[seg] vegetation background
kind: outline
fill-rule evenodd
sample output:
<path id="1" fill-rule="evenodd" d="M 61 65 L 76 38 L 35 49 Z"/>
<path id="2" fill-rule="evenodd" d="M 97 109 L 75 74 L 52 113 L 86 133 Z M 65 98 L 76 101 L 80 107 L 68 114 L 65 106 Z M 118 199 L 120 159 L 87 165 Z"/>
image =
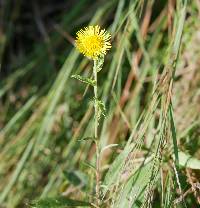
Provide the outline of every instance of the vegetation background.
<path id="1" fill-rule="evenodd" d="M 94 141 L 86 138 L 93 136 L 93 126 L 92 89 L 82 83 L 70 78 L 71 74 L 79 74 L 90 78 L 92 71 L 92 62 L 78 53 L 74 47 L 75 32 L 88 25 L 100 25 L 112 34 L 112 49 L 106 56 L 103 69 L 99 74 L 99 94 L 106 107 L 106 118 L 102 119 L 100 124 L 101 162 L 101 207 L 110 208 L 165 207 L 178 207 L 198 208 L 200 203 L 200 46 L 200 0 L 194 0 L 86 0 L 29 0 L 0 0 L 0 151 L 0 208 L 27 207 L 95 207 L 95 177 L 94 173 L 95 157 Z"/>

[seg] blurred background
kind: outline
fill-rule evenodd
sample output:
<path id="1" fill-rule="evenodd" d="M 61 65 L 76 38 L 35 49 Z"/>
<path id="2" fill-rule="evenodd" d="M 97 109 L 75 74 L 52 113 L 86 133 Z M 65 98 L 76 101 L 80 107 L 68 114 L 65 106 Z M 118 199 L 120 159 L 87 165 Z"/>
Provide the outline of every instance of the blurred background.
<path id="1" fill-rule="evenodd" d="M 92 169 L 95 164 L 95 150 L 93 142 L 89 140 L 83 142 L 79 139 L 93 136 L 93 111 L 92 102 L 93 92 L 91 88 L 71 78 L 71 74 L 80 74 L 86 77 L 92 77 L 92 62 L 78 53 L 74 47 L 74 39 L 78 30 L 86 26 L 98 24 L 109 31 L 112 36 L 112 50 L 106 55 L 104 66 L 99 75 L 99 95 L 106 106 L 106 118 L 102 119 L 99 132 L 101 145 L 105 150 L 101 160 L 101 171 L 102 185 L 109 190 L 102 199 L 102 207 L 126 208 L 131 207 L 173 207 L 198 207 L 200 202 L 199 188 L 200 168 L 200 94 L 200 4 L 198 0 L 189 1 L 163 0 L 54 0 L 29 0 L 0 0 L 0 204 L 0 208 L 29 207 L 33 200 L 46 197 L 63 196 L 76 200 L 93 202 L 95 188 L 95 177 Z M 111 166 L 122 153 L 126 155 L 123 159 L 125 168 L 116 162 Z M 129 146 L 136 141 L 136 148 L 127 151 L 127 140 Z M 134 175 L 137 170 L 141 170 L 139 181 L 136 180 Z M 141 195 L 135 200 L 131 199 L 141 189 Z M 147 159 L 154 162 L 148 166 L 142 163 Z M 151 190 L 153 197 L 149 197 L 145 190 Z M 179 155 L 179 164 L 175 161 Z M 165 82 L 174 84 L 168 86 Z"/>

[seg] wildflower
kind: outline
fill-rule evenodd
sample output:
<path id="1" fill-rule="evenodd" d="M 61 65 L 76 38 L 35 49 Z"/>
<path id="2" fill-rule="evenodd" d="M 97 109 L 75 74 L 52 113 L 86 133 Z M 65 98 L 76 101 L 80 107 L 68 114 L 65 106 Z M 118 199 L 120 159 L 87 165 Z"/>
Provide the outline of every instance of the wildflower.
<path id="1" fill-rule="evenodd" d="M 83 54 L 89 58 L 93 59 L 94 60 L 98 58 L 98 57 L 102 55 L 106 55 L 107 49 L 108 51 L 111 47 L 111 45 L 110 41 L 111 35 L 104 30 L 106 29 L 100 29 L 100 26 L 96 25 L 98 26 L 92 26 L 86 27 L 77 32 L 77 37 L 75 42 L 76 44 L 77 49 Z"/>

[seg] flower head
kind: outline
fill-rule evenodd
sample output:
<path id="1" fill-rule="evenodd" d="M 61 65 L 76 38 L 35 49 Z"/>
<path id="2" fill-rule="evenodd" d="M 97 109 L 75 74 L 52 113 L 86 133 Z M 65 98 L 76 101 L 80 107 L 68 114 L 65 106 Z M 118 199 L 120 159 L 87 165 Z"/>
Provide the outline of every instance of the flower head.
<path id="1" fill-rule="evenodd" d="M 77 32 L 77 37 L 75 42 L 76 44 L 77 49 L 83 54 L 89 58 L 93 59 L 97 59 L 99 55 L 106 55 L 107 49 L 108 51 L 111 47 L 111 45 L 110 41 L 111 35 L 105 31 L 105 29 L 102 30 L 98 25 L 96 26 L 92 26 L 86 27 Z"/>

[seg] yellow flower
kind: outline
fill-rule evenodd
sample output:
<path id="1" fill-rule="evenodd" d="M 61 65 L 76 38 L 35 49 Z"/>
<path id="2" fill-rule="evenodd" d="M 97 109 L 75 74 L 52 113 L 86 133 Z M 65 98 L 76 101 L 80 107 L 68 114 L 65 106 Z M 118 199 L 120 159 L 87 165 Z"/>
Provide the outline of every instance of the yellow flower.
<path id="1" fill-rule="evenodd" d="M 97 59 L 99 55 L 106 55 L 107 49 L 108 51 L 111 47 L 111 45 L 110 41 L 111 35 L 105 31 L 105 29 L 102 30 L 98 25 L 96 26 L 92 26 L 86 27 L 77 32 L 77 37 L 75 42 L 76 44 L 77 49 L 83 54 L 89 58 L 93 59 Z"/>

